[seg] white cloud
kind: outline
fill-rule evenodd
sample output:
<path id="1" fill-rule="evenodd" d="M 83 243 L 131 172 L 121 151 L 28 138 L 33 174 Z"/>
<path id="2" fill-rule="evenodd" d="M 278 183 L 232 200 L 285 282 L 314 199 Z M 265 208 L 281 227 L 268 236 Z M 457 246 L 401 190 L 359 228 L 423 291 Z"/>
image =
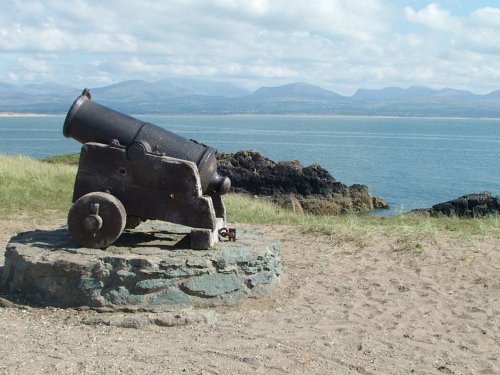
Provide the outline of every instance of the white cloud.
<path id="1" fill-rule="evenodd" d="M 62 83 L 91 86 L 129 79 L 153 80 L 175 75 L 211 78 L 245 83 L 252 87 L 301 81 L 305 81 L 350 95 L 359 87 L 371 88 L 420 84 L 434 87 L 445 86 L 469 89 L 482 92 L 500 88 L 495 78 L 500 70 L 500 9 L 493 6 L 476 9 L 468 15 L 458 15 L 451 6 L 454 2 L 437 0 L 421 9 L 399 6 L 388 0 L 320 0 L 312 2 L 301 0 L 220 0 L 120 1 L 74 0 L 70 2 L 51 0 L 7 0 L 0 14 L 0 80 L 10 81 L 57 79 Z"/>
<path id="2" fill-rule="evenodd" d="M 412 22 L 423 25 L 431 29 L 450 31 L 454 31 L 460 29 L 462 25 L 461 21 L 457 18 L 452 16 L 449 11 L 442 9 L 438 4 L 432 3 L 420 11 L 416 11 L 410 7 L 406 7 L 405 11 L 407 19 Z"/>
<path id="3" fill-rule="evenodd" d="M 42 59 L 27 57 L 21 57 L 19 58 L 18 59 L 18 63 L 26 70 L 34 73 L 35 72 L 41 72 L 45 73 L 50 72 L 50 69 L 46 61 Z"/>
<path id="4" fill-rule="evenodd" d="M 12 73 L 8 73 L 9 82 L 10 81 L 16 83 L 18 82 L 19 78 L 20 77 L 16 74 L 11 72 Z"/>
<path id="5" fill-rule="evenodd" d="M 500 29 L 500 8 L 485 7 L 487 8 L 482 8 L 475 11 L 471 14 L 471 17 L 474 22 L 485 27 L 490 27 L 496 29 Z"/>

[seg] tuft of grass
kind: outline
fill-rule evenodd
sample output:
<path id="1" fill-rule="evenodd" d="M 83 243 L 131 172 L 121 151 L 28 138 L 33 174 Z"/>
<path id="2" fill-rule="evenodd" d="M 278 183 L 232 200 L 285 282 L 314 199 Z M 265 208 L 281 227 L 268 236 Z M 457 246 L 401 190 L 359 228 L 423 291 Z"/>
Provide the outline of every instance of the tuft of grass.
<path id="1" fill-rule="evenodd" d="M 63 164 L 49 164 L 22 156 L 10 156 L 0 155 L 0 212 L 3 216 L 12 217 L 19 214 L 27 213 L 31 216 L 41 215 L 48 210 L 66 214 L 71 204 L 72 191 L 76 173 L 76 167 Z"/>
<path id="2" fill-rule="evenodd" d="M 305 216 L 296 214 L 292 211 L 279 206 L 278 205 L 260 198 L 255 198 L 247 195 L 230 193 L 224 197 L 224 201 L 227 208 L 227 215 L 232 222 L 255 224 L 272 224 L 295 225 L 300 224 L 303 220 Z"/>
<path id="3" fill-rule="evenodd" d="M 230 194 L 225 197 L 229 220 L 233 222 L 256 224 L 277 224 L 294 225 L 304 233 L 315 233 L 328 236 L 336 243 L 347 242 L 356 243 L 360 245 L 368 245 L 381 236 L 397 237 L 401 248 L 422 251 L 423 247 L 422 243 L 434 242 L 438 241 L 441 235 L 453 233 L 463 239 L 487 236 L 500 239 L 500 217 L 464 219 L 443 217 L 438 218 L 426 217 L 410 214 L 402 214 L 392 217 L 382 217 L 363 215 L 320 215 L 298 214 L 261 199 L 239 194 Z"/>

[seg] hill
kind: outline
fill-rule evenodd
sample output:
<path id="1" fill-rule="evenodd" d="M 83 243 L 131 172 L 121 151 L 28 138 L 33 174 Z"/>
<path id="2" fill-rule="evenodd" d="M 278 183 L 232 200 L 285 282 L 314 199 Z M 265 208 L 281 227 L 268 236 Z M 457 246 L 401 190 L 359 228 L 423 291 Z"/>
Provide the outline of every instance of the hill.
<path id="1" fill-rule="evenodd" d="M 164 79 L 154 82 L 133 80 L 91 89 L 92 95 L 101 103 L 128 114 L 313 114 L 336 115 L 397 116 L 479 117 L 500 117 L 500 90 L 484 95 L 477 95 L 469 91 L 446 88 L 437 90 L 421 86 L 412 86 L 408 88 L 390 87 L 374 90 L 360 89 L 353 95 L 349 97 L 303 82 L 273 87 L 261 87 L 253 93 L 229 83 L 206 80 L 184 79 Z M 53 83 L 14 85 L 0 82 L 0 112 L 43 113 L 66 113 L 74 99 L 78 96 L 82 89 Z"/>

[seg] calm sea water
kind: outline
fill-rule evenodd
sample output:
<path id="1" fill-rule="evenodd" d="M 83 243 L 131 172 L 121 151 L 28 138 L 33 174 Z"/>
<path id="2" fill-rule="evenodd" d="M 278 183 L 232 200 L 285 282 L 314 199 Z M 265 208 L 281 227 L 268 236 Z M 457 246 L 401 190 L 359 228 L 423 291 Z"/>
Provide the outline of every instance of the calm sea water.
<path id="1" fill-rule="evenodd" d="M 305 165 L 319 163 L 338 180 L 346 184 L 361 183 L 369 186 L 372 194 L 381 196 L 392 205 L 389 214 L 416 208 L 429 207 L 433 204 L 473 192 L 490 191 L 494 194 L 500 194 L 500 119 L 369 118 L 363 117 L 301 116 L 140 116 L 141 119 L 164 127 L 180 135 L 197 140 L 225 152 L 254 149 L 275 160 L 299 160 Z M 79 152 L 81 145 L 76 141 L 64 138 L 62 134 L 63 116 L 46 117 L 0 117 L 0 154 L 23 154 L 36 158 L 66 153 Z"/>

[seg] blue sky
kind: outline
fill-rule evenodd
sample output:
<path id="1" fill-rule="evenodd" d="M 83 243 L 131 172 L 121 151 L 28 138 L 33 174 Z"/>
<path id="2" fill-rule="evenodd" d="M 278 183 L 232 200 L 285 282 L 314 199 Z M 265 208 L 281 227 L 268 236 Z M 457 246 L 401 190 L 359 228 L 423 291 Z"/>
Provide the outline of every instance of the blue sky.
<path id="1" fill-rule="evenodd" d="M 0 16 L 0 81 L 15 84 L 56 82 L 77 87 L 96 87 L 132 79 L 152 81 L 170 77 L 197 78 L 230 82 L 249 89 L 295 82 L 307 82 L 349 96 L 359 88 L 377 89 L 389 86 L 408 87 L 412 85 L 423 85 L 438 89 L 446 87 L 469 90 L 475 93 L 485 93 L 500 89 L 500 1 L 348 0 L 195 0 L 143 1 L 115 0 L 102 1 L 80 0 L 65 1 L 3 0 Z"/>

